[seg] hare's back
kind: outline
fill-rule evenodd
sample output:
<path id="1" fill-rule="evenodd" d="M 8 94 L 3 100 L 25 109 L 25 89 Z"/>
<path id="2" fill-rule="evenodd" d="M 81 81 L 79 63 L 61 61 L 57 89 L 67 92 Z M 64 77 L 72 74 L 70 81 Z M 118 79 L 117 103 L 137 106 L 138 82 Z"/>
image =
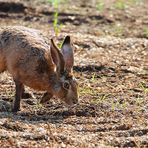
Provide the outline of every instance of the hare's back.
<path id="1" fill-rule="evenodd" d="M 48 38 L 43 35 L 39 30 L 29 28 L 20 26 L 14 26 L 12 27 L 6 27 L 0 28 L 0 36 L 1 46 L 6 49 L 11 48 L 11 49 L 14 48 L 29 48 L 31 46 L 38 46 L 38 47 L 42 46 L 46 48 L 48 48 L 49 44 L 48 42 Z"/>
<path id="2" fill-rule="evenodd" d="M 25 73 L 26 73 L 29 75 L 35 75 L 36 71 L 40 65 L 43 65 L 47 67 L 45 70 L 47 70 L 51 68 L 47 65 L 51 65 L 47 63 L 52 63 L 52 61 L 50 57 L 50 45 L 48 44 L 48 40 L 41 32 L 37 30 L 19 26 L 15 26 L 11 27 L 8 27 L 0 28 L 0 36 L 1 40 L 0 41 L 2 48 L 4 57 L 5 57 L 7 65 L 7 70 L 12 74 L 14 74 L 14 72 Z"/>

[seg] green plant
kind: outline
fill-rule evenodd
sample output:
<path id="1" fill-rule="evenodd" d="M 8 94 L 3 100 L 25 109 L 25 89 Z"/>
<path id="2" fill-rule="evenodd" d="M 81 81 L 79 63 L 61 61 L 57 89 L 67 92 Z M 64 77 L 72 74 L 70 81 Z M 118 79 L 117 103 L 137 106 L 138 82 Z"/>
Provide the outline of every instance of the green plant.
<path id="1" fill-rule="evenodd" d="M 48 0 L 48 1 L 54 8 L 54 13 L 53 17 L 54 17 L 53 23 L 54 31 L 56 35 L 57 36 L 61 30 L 62 26 L 62 24 L 59 24 L 59 20 L 58 22 L 59 18 L 59 5 L 63 2 L 65 2 L 65 0 Z"/>
<path id="2" fill-rule="evenodd" d="M 90 95 L 94 95 L 95 91 L 89 86 L 84 86 L 79 88 L 81 89 L 79 90 L 81 95 L 85 95 L 86 94 Z"/>
<path id="3" fill-rule="evenodd" d="M 126 8 L 127 6 L 126 2 L 123 0 L 118 0 L 114 3 L 114 7 L 117 9 L 121 9 L 122 10 Z"/>
<path id="4" fill-rule="evenodd" d="M 104 1 L 103 0 L 99 0 L 99 3 L 98 1 L 96 8 L 97 6 L 97 11 L 98 9 L 101 13 L 104 9 L 105 5 L 104 6 Z"/>
<path id="5" fill-rule="evenodd" d="M 145 28 L 143 32 L 144 32 L 144 37 L 148 38 L 148 27 L 146 28 Z"/>
<path id="6" fill-rule="evenodd" d="M 137 5 L 141 4 L 143 0 L 127 0 L 129 1 L 123 0 L 116 0 L 114 4 L 114 7 L 117 9 L 123 10 L 127 8 L 129 6 Z"/>
<path id="7" fill-rule="evenodd" d="M 56 35 L 58 35 L 61 30 L 62 26 L 62 24 L 59 24 L 58 19 L 59 14 L 57 10 L 54 14 L 54 20 L 53 24 L 54 30 Z"/>
<path id="8" fill-rule="evenodd" d="M 36 104 L 32 106 L 33 110 L 36 112 L 45 108 L 38 100 Z"/>
<path id="9" fill-rule="evenodd" d="M 96 73 L 93 73 L 91 78 L 91 82 L 93 82 L 97 81 L 96 78 Z"/>
<path id="10" fill-rule="evenodd" d="M 95 104 L 105 103 L 106 105 L 106 102 L 109 102 L 107 101 L 109 94 L 105 94 L 100 96 L 96 98 L 94 98 L 92 99 L 92 103 Z"/>
<path id="11" fill-rule="evenodd" d="M 138 84 L 140 85 L 140 89 L 141 87 L 143 91 L 147 93 L 148 93 L 148 87 L 144 85 L 146 84 L 143 83 Z"/>

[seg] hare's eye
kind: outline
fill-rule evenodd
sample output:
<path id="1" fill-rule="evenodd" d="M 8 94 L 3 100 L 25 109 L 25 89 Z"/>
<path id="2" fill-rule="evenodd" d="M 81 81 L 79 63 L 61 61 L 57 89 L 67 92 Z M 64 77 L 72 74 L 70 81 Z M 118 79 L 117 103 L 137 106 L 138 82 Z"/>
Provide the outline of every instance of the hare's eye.
<path id="1" fill-rule="evenodd" d="M 68 90 L 70 86 L 69 82 L 64 82 L 63 85 L 64 89 Z"/>

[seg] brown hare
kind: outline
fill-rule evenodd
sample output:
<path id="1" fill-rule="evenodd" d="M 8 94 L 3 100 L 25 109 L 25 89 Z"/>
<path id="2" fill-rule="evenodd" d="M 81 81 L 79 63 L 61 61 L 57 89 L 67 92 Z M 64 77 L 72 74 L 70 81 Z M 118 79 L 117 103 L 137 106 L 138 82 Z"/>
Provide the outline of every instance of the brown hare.
<path id="1" fill-rule="evenodd" d="M 16 92 L 12 107 L 12 112 L 17 112 L 20 108 L 20 101 L 22 97 L 25 92 L 24 85 L 28 86 L 36 90 L 46 91 L 45 97 L 41 98 L 41 103 L 48 101 L 49 97 L 55 96 L 66 102 L 68 105 L 72 105 L 78 103 L 78 98 L 77 83 L 73 75 L 72 69 L 74 62 L 74 58 L 73 51 L 70 40 L 70 36 L 66 36 L 64 40 L 60 51 L 51 38 L 50 43 L 47 38 L 38 30 L 20 26 L 9 26 L 7 27 L 1 27 L 0 30 L 0 72 L 8 71 L 12 76 L 15 83 L 16 88 Z"/>

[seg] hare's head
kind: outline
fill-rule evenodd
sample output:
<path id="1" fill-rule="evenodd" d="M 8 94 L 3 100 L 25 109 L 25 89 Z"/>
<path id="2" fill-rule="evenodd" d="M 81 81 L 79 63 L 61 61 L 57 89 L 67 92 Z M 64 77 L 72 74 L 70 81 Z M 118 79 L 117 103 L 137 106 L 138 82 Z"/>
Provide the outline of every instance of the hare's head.
<path id="1" fill-rule="evenodd" d="M 64 40 L 62 45 L 61 50 L 56 46 L 52 39 L 51 40 L 51 55 L 56 68 L 56 72 L 58 80 L 58 82 L 55 86 L 55 94 L 53 94 L 62 100 L 69 105 L 72 105 L 78 103 L 78 85 L 75 78 L 74 79 L 72 68 L 73 70 L 74 58 L 73 51 L 70 39 L 70 36 L 66 36 Z"/>

